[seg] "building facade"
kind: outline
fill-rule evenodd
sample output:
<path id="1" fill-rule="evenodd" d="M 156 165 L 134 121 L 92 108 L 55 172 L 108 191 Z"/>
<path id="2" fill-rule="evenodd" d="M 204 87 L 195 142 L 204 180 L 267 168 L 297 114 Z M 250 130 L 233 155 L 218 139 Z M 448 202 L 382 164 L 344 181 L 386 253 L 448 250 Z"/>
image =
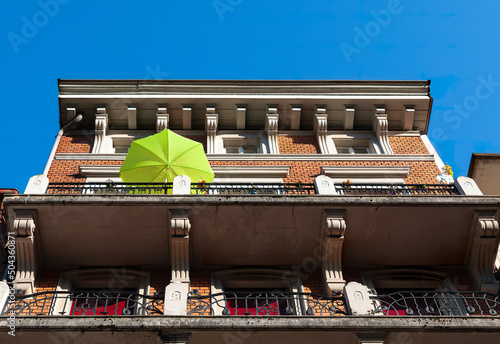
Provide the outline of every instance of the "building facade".
<path id="1" fill-rule="evenodd" d="M 498 343 L 500 336 L 499 282 L 495 279 L 494 264 L 498 249 L 498 196 L 483 196 L 472 178 L 460 177 L 453 180 L 426 135 L 432 106 L 429 81 L 237 81 L 59 80 L 60 130 L 43 174 L 32 177 L 24 194 L 5 196 L 6 231 L 15 240 L 16 280 L 3 282 L 3 342 L 40 343 L 301 343 L 305 342 L 346 343 Z M 168 129 L 203 144 L 216 178 L 212 183 L 178 178 L 172 184 L 123 183 L 118 173 L 132 141 Z M 14 326 L 16 337 L 9 337 L 9 325 Z"/>

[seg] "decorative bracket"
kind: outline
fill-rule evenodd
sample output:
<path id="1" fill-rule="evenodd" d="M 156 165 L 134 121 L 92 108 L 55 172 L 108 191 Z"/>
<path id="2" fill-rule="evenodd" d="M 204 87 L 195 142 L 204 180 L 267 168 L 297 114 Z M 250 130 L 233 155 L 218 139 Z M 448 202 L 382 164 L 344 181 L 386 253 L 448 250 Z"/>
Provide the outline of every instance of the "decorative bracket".
<path id="1" fill-rule="evenodd" d="M 216 135 L 218 124 L 218 114 L 216 112 L 215 105 L 207 105 L 206 110 L 206 117 L 205 126 L 207 138 L 207 154 L 215 154 L 215 147 Z"/>
<path id="2" fill-rule="evenodd" d="M 136 104 L 127 104 L 127 113 L 128 129 L 131 130 L 136 130 L 137 128 L 137 121 L 138 105 Z"/>
<path id="3" fill-rule="evenodd" d="M 270 154 L 279 154 L 279 150 L 277 138 L 278 132 L 278 127 L 279 117 L 278 110 L 277 106 L 269 105 L 267 110 L 266 119 L 266 131 L 268 135 L 268 141 L 270 150 Z"/>
<path id="4" fill-rule="evenodd" d="M 189 273 L 189 235 L 191 227 L 189 216 L 190 210 L 182 209 L 169 209 L 171 220 L 170 219 L 171 251 L 171 263 L 172 277 L 171 282 L 180 282 L 189 284 L 190 280 Z"/>
<path id="5" fill-rule="evenodd" d="M 354 126 L 355 109 L 355 105 L 344 105 L 343 114 L 343 122 L 344 130 L 353 130 Z"/>
<path id="6" fill-rule="evenodd" d="M 192 113 L 192 105 L 190 104 L 182 104 L 182 109 L 183 107 L 182 114 L 182 124 L 183 130 L 189 130 L 191 129 Z"/>
<path id="7" fill-rule="evenodd" d="M 290 129 L 293 130 L 299 130 L 300 128 L 300 124 L 302 108 L 302 105 L 291 105 L 291 114 Z"/>
<path id="8" fill-rule="evenodd" d="M 107 110 L 106 106 L 98 106 L 95 117 L 95 140 L 93 148 L 92 153 L 97 154 L 95 153 L 100 153 L 102 144 L 104 138 L 107 134 L 108 126 L 108 117 Z"/>
<path id="9" fill-rule="evenodd" d="M 166 129 L 168 129 L 169 121 L 169 115 L 167 111 L 167 105 L 165 104 L 158 104 L 157 108 L 156 123 L 156 128 L 157 132 L 160 132 Z"/>
<path id="10" fill-rule="evenodd" d="M 329 152 L 327 142 L 327 121 L 328 117 L 325 106 L 316 106 L 315 114 L 315 118 L 314 122 L 313 129 L 317 137 L 319 146 L 322 154 L 328 154 Z"/>
<path id="11" fill-rule="evenodd" d="M 467 261 L 467 267 L 477 288 L 484 292 L 497 293 L 499 289 L 500 282 L 496 281 L 493 271 L 499 244 L 498 238 L 499 230 L 499 224 L 496 218 L 496 210 L 476 210 L 476 224 L 472 240 L 470 246 Z"/>
<path id="12" fill-rule="evenodd" d="M 246 115 L 247 105 L 241 104 L 237 105 L 236 106 L 236 110 L 235 108 L 236 114 L 236 129 L 239 130 L 245 130 L 246 122 Z"/>
<path id="13" fill-rule="evenodd" d="M 405 105 L 403 109 L 403 113 L 402 128 L 403 131 L 411 131 L 413 128 L 415 113 L 415 109 L 414 105 Z"/>
<path id="14" fill-rule="evenodd" d="M 16 244 L 17 266 L 15 284 L 17 289 L 23 290 L 27 294 L 32 294 L 35 290 L 35 280 L 37 273 L 38 261 L 38 243 L 35 239 L 36 226 L 37 222 L 36 215 L 36 210 L 16 210 L 13 226 L 16 237 Z"/>
<path id="15" fill-rule="evenodd" d="M 388 120 L 385 108 L 383 105 L 375 105 L 374 114 L 374 122 L 373 131 L 378 140 L 384 154 L 394 154 L 388 140 Z"/>
<path id="16" fill-rule="evenodd" d="M 325 281 L 331 291 L 342 291 L 345 285 L 345 281 L 343 278 L 341 263 L 342 251 L 346 226 L 345 219 L 344 220 L 345 209 L 334 210 L 332 209 L 327 209 L 323 211 L 322 232 L 322 242 L 323 244 L 322 265 Z"/>

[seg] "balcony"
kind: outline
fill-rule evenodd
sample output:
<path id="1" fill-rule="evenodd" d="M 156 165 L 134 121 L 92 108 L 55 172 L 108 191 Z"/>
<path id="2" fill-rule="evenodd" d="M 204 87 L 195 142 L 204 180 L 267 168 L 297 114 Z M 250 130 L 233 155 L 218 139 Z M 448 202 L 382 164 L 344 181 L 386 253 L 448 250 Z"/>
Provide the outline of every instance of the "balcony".
<path id="1" fill-rule="evenodd" d="M 187 295 L 187 316 L 206 316 L 217 315 L 229 317 L 234 316 L 264 316 L 268 317 L 285 316 L 334 317 L 352 315 L 343 293 L 335 293 L 330 296 L 311 293 L 291 292 L 251 291 L 239 292 L 233 291 L 201 296 L 196 289 Z M 18 316 L 123 316 L 162 316 L 168 304 L 164 294 L 144 295 L 131 291 L 84 290 L 86 291 L 60 292 L 49 291 L 26 295 L 16 295 L 15 302 L 10 304 L 3 314 L 14 314 Z M 483 292 L 424 291 L 398 291 L 387 294 L 372 295 L 373 311 L 365 315 L 441 317 L 457 317 L 480 316 L 498 317 L 500 312 L 500 295 Z"/>
<path id="2" fill-rule="evenodd" d="M 46 194 L 97 195 L 165 195 L 172 194 L 173 183 L 50 183 L 47 190 Z M 284 183 L 280 184 L 262 183 L 237 184 L 225 183 L 191 183 L 191 195 L 292 195 L 311 195 L 318 194 L 313 183 Z M 342 184 L 334 186 L 338 196 L 451 196 L 460 194 L 455 185 L 445 184 L 405 184 L 401 185 L 387 184 Z"/>

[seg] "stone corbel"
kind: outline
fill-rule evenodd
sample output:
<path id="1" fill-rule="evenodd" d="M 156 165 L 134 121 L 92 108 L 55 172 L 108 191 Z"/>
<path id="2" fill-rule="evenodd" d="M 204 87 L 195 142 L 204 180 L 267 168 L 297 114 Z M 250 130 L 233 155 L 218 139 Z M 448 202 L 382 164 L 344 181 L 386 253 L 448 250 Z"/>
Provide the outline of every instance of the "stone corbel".
<path id="1" fill-rule="evenodd" d="M 167 109 L 167 105 L 162 104 L 158 104 L 157 108 L 156 123 L 156 128 L 157 132 L 160 132 L 166 129 L 168 129 L 169 121 L 169 115 Z"/>
<path id="2" fill-rule="evenodd" d="M 497 253 L 499 246 L 499 224 L 496 218 L 496 210 L 476 210 L 476 222 L 473 237 L 471 241 L 467 259 L 467 267 L 477 289 L 485 292 L 498 293 L 500 282 L 496 281 L 493 271 Z"/>
<path id="3" fill-rule="evenodd" d="M 344 130 L 353 130 L 354 126 L 355 109 L 355 105 L 344 105 L 343 112 L 343 122 Z"/>
<path id="4" fill-rule="evenodd" d="M 266 119 L 266 131 L 268 135 L 268 139 L 270 154 L 279 154 L 278 142 L 277 138 L 278 132 L 278 127 L 279 117 L 278 110 L 277 106 L 273 106 L 269 105 L 267 110 Z"/>
<path id="5" fill-rule="evenodd" d="M 236 106 L 235 112 L 236 114 L 236 126 L 237 130 L 245 130 L 246 124 L 246 115 L 247 105 L 241 104 L 237 105 Z"/>
<path id="6" fill-rule="evenodd" d="M 412 105 L 405 105 L 403 109 L 403 113 L 402 128 L 403 131 L 411 131 L 413 128 L 415 113 L 415 107 Z"/>
<path id="7" fill-rule="evenodd" d="M 216 114 L 216 110 L 214 105 L 207 105 L 206 110 L 206 115 L 205 126 L 207 138 L 207 154 L 216 154 L 215 147 L 216 136 L 218 124 L 218 114 Z"/>
<path id="8" fill-rule="evenodd" d="M 381 147 L 384 154 L 394 154 L 388 140 L 388 120 L 385 108 L 381 105 L 376 105 L 374 112 L 374 120 L 373 131 Z"/>
<path id="9" fill-rule="evenodd" d="M 36 210 L 19 210 L 15 212 L 15 216 L 13 224 L 16 237 L 16 244 L 17 266 L 15 283 L 16 289 L 20 289 L 26 294 L 32 294 L 35 290 L 35 281 L 37 273 L 38 261 L 38 240 L 35 239 L 36 225 Z"/>
<path id="10" fill-rule="evenodd" d="M 323 246 L 322 265 L 325 281 L 331 291 L 335 292 L 342 291 L 345 285 L 345 281 L 343 278 L 341 262 L 344 237 L 346 226 L 344 217 L 345 211 L 344 209 L 337 210 L 327 209 L 323 213 L 322 230 Z"/>
<path id="11" fill-rule="evenodd" d="M 136 104 L 127 104 L 127 113 L 128 129 L 131 130 L 136 130 L 137 128 L 137 121 L 138 105 Z"/>
<path id="12" fill-rule="evenodd" d="M 302 105 L 291 105 L 291 114 L 290 129 L 293 130 L 300 130 L 300 123 L 301 117 Z"/>
<path id="13" fill-rule="evenodd" d="M 329 152 L 327 142 L 327 122 L 328 116 L 326 111 L 326 107 L 322 106 L 316 106 L 315 114 L 315 118 L 314 122 L 313 129 L 317 137 L 318 143 L 322 154 L 328 154 Z"/>
<path id="14" fill-rule="evenodd" d="M 107 134 L 108 126 L 108 118 L 107 109 L 104 105 L 97 108 L 95 119 L 95 140 L 92 152 L 95 154 L 100 153 L 102 144 L 104 138 Z"/>
<path id="15" fill-rule="evenodd" d="M 183 130 L 189 130 L 191 129 L 192 115 L 192 105 L 190 104 L 182 104 L 182 124 Z"/>
<path id="16" fill-rule="evenodd" d="M 189 235 L 191 227 L 189 216 L 190 210 L 182 209 L 169 209 L 170 215 L 171 255 L 171 268 L 172 272 L 171 277 L 171 282 L 179 282 L 189 284 L 190 280 L 189 273 Z"/>

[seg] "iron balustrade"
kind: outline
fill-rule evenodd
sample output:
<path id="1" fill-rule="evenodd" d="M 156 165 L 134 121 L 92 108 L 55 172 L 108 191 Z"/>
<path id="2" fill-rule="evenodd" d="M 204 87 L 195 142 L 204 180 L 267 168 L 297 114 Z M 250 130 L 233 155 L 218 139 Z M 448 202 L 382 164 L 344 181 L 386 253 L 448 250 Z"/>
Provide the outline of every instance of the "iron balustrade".
<path id="1" fill-rule="evenodd" d="M 307 315 L 308 316 L 324 316 L 347 315 L 344 298 L 341 293 L 335 293 L 331 296 L 310 293 L 292 292 L 273 292 L 265 291 L 261 292 L 257 291 L 249 292 L 224 292 L 207 295 L 200 295 L 197 290 L 193 290 L 188 296 L 188 315 L 193 315 L 204 316 L 208 315 L 239 316 L 246 316 L 250 315 L 259 316 Z"/>
<path id="2" fill-rule="evenodd" d="M 85 290 L 83 291 L 48 291 L 25 295 L 16 295 L 15 301 L 9 308 L 5 310 L 4 314 L 13 314 L 22 316 L 43 315 L 105 315 L 109 316 L 128 315 L 163 315 L 164 294 L 160 293 L 153 295 L 144 295 L 130 291 Z"/>
<path id="3" fill-rule="evenodd" d="M 344 182 L 341 184 L 335 184 L 335 187 L 337 194 L 346 196 L 353 195 L 386 195 L 409 196 L 422 196 L 437 195 L 441 196 L 446 195 L 460 195 L 460 194 L 454 185 L 446 184 L 353 184 Z"/>
<path id="4" fill-rule="evenodd" d="M 274 195 L 315 194 L 314 185 L 309 183 L 285 183 L 281 184 L 271 183 L 248 183 L 244 184 L 238 183 L 191 183 L 191 194 L 198 195 Z M 141 195 L 148 194 L 172 194 L 172 183 L 130 183 L 106 182 L 104 183 L 50 183 L 46 193 L 51 194 L 76 194 L 99 195 L 132 195 L 137 194 Z"/>
<path id="5" fill-rule="evenodd" d="M 382 314 L 388 316 L 494 316 L 498 316 L 500 309 L 500 295 L 483 292 L 465 292 L 443 291 L 413 291 L 400 291 L 387 294 L 380 294 L 373 298 L 376 307 L 375 314 Z"/>

